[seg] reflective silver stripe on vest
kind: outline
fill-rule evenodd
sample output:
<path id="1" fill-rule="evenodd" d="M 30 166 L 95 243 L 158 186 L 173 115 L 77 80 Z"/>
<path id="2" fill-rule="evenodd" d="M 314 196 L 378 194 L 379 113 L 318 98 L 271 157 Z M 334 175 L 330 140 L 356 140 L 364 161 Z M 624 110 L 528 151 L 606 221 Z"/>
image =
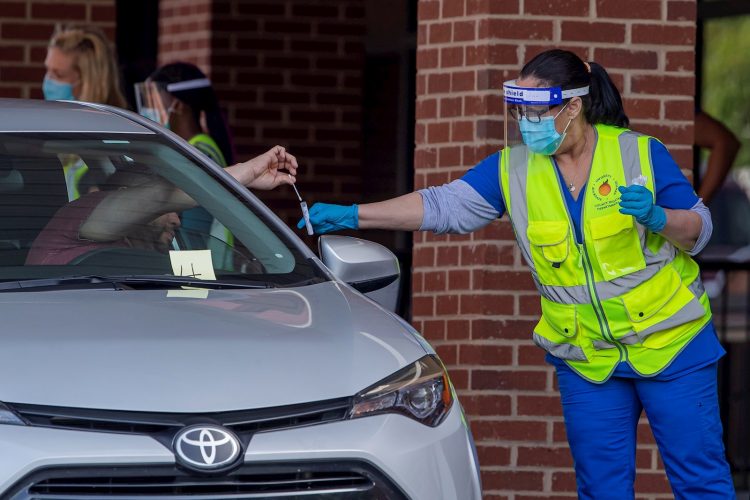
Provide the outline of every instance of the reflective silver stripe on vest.
<path id="1" fill-rule="evenodd" d="M 582 349 L 578 346 L 571 344 L 557 344 L 535 333 L 534 332 L 533 337 L 534 343 L 557 358 L 575 361 L 588 361 Z"/>
<path id="2" fill-rule="evenodd" d="M 593 343 L 594 348 L 598 350 L 611 349 L 616 349 L 617 347 L 616 345 L 606 341 L 602 340 L 595 340 L 591 343 Z"/>
<path id="3" fill-rule="evenodd" d="M 701 298 L 705 292 L 705 289 L 701 277 L 699 273 L 695 280 L 688 286 L 688 288 L 698 300 Z"/>

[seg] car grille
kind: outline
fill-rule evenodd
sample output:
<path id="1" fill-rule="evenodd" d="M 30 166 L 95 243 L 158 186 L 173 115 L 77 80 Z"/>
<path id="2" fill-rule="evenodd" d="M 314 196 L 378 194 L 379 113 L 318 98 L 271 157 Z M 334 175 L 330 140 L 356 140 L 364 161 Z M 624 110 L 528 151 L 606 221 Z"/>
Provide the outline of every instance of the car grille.
<path id="1" fill-rule="evenodd" d="M 234 431 L 239 437 L 246 437 L 258 432 L 284 429 L 337 421 L 346 418 L 351 402 L 351 398 L 341 398 L 332 400 L 270 408 L 212 413 L 182 413 L 138 412 L 58 407 L 11 403 L 6 404 L 33 426 L 118 433 L 144 434 L 158 436 L 170 436 L 185 426 L 197 423 L 211 423 L 223 426 Z"/>
<path id="2" fill-rule="evenodd" d="M 216 477 L 192 476 L 174 466 L 166 466 L 59 468 L 41 469 L 29 475 L 12 488 L 8 498 L 12 500 L 29 500 L 150 499 L 188 499 L 193 500 L 216 499 L 305 499 L 316 498 L 330 500 L 407 500 L 392 482 L 373 466 L 363 462 L 317 462 L 247 464 L 228 474 Z"/>

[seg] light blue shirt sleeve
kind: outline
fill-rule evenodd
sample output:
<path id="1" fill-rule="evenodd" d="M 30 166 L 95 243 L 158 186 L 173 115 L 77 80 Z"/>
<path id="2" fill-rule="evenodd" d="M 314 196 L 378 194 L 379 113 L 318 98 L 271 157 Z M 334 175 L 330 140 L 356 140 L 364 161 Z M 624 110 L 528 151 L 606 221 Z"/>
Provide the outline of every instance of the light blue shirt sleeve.
<path id="1" fill-rule="evenodd" d="M 464 234 L 481 228 L 500 217 L 504 213 L 505 209 L 502 199 L 498 173 L 500 155 L 499 151 L 485 159 L 465 174 L 462 178 L 441 186 L 430 187 L 417 191 L 422 195 L 424 214 L 420 230 L 438 233 L 457 233 Z"/>

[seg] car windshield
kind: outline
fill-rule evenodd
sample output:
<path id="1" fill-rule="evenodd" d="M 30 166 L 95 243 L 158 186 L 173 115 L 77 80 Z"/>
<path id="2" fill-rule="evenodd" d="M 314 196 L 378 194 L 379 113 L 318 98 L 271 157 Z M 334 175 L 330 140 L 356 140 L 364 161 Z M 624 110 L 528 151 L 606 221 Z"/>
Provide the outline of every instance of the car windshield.
<path id="1" fill-rule="evenodd" d="M 39 280 L 81 276 L 112 277 L 138 276 L 181 277 L 212 282 L 243 283 L 262 283 L 266 286 L 289 286 L 325 280 L 316 264 L 309 259 L 301 245 L 260 202 L 245 201 L 217 174 L 158 134 L 54 133 L 0 133 L 0 281 Z"/>

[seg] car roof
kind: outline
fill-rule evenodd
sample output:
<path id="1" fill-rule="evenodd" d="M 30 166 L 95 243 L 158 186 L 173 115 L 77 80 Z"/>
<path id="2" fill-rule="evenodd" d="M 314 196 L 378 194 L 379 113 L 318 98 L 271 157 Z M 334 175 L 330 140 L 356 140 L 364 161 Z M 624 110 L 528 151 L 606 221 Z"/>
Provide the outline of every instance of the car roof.
<path id="1" fill-rule="evenodd" d="M 131 133 L 154 134 L 152 130 L 129 118 L 126 111 L 113 112 L 109 107 L 84 103 L 65 101 L 53 101 L 22 99 L 0 98 L 0 133 L 9 132 L 92 132 L 115 133 Z"/>

